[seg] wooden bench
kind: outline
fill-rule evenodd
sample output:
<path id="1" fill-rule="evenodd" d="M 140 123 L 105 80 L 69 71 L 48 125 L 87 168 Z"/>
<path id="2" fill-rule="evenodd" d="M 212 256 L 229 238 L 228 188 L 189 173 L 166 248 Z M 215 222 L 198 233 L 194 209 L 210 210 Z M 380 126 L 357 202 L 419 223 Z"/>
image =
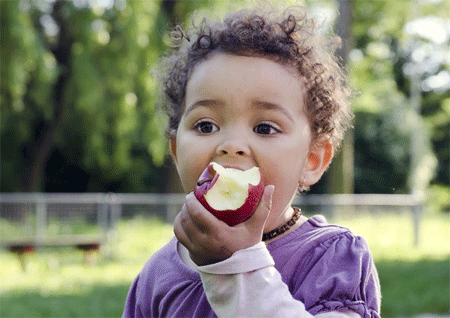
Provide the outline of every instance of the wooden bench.
<path id="1" fill-rule="evenodd" d="M 21 263 L 22 269 L 25 269 L 25 259 L 26 255 L 33 253 L 40 247 L 74 247 L 79 250 L 83 251 L 86 264 L 90 264 L 90 258 L 91 254 L 99 251 L 101 246 L 105 241 L 105 235 L 62 235 L 57 237 L 47 238 L 34 237 L 3 240 L 0 241 L 0 247 L 4 248 L 17 255 Z"/>

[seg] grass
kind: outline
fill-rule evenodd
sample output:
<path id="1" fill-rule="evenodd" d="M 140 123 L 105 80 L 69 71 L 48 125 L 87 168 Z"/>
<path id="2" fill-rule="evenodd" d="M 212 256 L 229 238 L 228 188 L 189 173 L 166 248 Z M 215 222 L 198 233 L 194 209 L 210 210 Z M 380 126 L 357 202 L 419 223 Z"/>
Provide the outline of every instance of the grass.
<path id="1" fill-rule="evenodd" d="M 420 223 L 418 245 L 414 245 L 414 227 L 410 214 L 401 214 L 389 215 L 373 213 L 369 215 L 349 217 L 349 213 L 344 217 L 339 217 L 334 221 L 349 228 L 366 239 L 373 254 L 379 275 L 382 295 L 381 317 L 410 317 L 418 314 L 429 313 L 444 315 L 450 315 L 450 217 L 446 215 L 430 215 L 423 218 Z"/>
<path id="2" fill-rule="evenodd" d="M 410 213 L 387 214 L 375 213 L 361 215 L 349 214 L 333 219 L 333 222 L 350 228 L 354 233 L 363 237 L 367 241 L 376 260 L 380 260 L 387 261 L 392 260 L 417 261 L 425 258 L 438 259 L 448 259 L 450 252 L 450 215 L 441 214 L 427 215 L 422 218 L 419 229 L 419 241 L 417 246 L 414 245 L 414 228 L 412 219 Z"/>
<path id="3" fill-rule="evenodd" d="M 129 284 L 113 285 L 115 286 L 101 285 L 95 285 L 80 293 L 44 295 L 41 292 L 32 290 L 25 293 L 19 293 L 2 298 L 1 309 L 0 313 L 2 317 L 120 317 L 122 312 L 126 294 L 129 288 Z"/>
<path id="4" fill-rule="evenodd" d="M 85 264 L 82 252 L 71 249 L 45 249 L 27 256 L 25 273 L 21 269 L 17 256 L 5 251 L 0 251 L 0 317 L 117 317 L 121 315 L 127 292 L 131 283 L 149 256 L 173 236 L 171 226 L 154 219 L 136 218 L 120 223 L 116 234 L 109 245 L 103 247 L 101 253 L 90 266 Z M 375 258 L 381 282 L 383 298 L 382 305 L 382 317 L 407 317 L 423 313 L 450 314 L 449 303 L 449 289 L 450 221 L 448 217 L 426 217 L 421 224 L 420 246 L 413 246 L 413 229 L 411 221 L 407 215 L 398 214 L 394 216 L 379 215 L 360 217 L 338 217 L 332 221 L 348 227 L 366 238 Z"/>
<path id="5" fill-rule="evenodd" d="M 67 222 L 62 222 L 54 218 L 49 218 L 47 222 L 45 235 L 50 238 L 60 235 L 85 234 L 96 234 L 100 232 L 97 224 L 83 219 L 77 218 L 72 219 Z M 0 239 L 7 239 L 12 237 L 16 238 L 20 238 L 32 236 L 36 234 L 36 219 L 35 215 L 31 216 L 29 215 L 23 219 L 12 222 L 10 221 L 1 220 L 0 225 Z"/>
<path id="6" fill-rule="evenodd" d="M 0 253 L 0 317 L 119 317 L 122 312 L 128 290 L 132 282 L 149 256 L 169 240 L 173 234 L 171 226 L 155 219 L 136 218 L 130 221 L 122 222 L 118 225 L 117 235 L 113 237 L 109 245 L 103 247 L 100 255 L 92 260 L 93 264 L 89 265 L 85 264 L 83 253 L 72 248 L 60 249 L 42 249 L 37 253 L 26 255 L 26 272 L 22 271 L 18 256 L 7 252 Z"/>
<path id="7" fill-rule="evenodd" d="M 445 314 L 450 315 L 449 304 L 450 300 L 449 291 L 449 261 L 445 259 L 441 260 L 425 259 L 413 262 L 407 261 L 377 261 L 376 263 L 379 274 L 382 293 L 382 317 L 408 317 L 424 313 Z"/>

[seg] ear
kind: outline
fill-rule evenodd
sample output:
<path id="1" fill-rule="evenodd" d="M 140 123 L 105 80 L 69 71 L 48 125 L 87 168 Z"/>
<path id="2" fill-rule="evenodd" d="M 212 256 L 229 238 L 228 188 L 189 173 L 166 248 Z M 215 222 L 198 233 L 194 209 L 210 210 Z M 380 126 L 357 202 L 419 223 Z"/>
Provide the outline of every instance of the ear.
<path id="1" fill-rule="evenodd" d="M 176 164 L 177 164 L 177 160 L 176 143 L 176 130 L 172 130 L 170 133 L 169 140 L 169 147 L 170 153 L 175 163 Z"/>
<path id="2" fill-rule="evenodd" d="M 312 145 L 311 145 L 306 164 L 305 164 L 303 176 L 305 180 L 299 180 L 299 184 L 305 183 L 303 184 L 308 187 L 318 182 L 324 173 L 327 169 L 331 162 L 334 154 L 334 149 L 329 139 L 325 139 Z"/>

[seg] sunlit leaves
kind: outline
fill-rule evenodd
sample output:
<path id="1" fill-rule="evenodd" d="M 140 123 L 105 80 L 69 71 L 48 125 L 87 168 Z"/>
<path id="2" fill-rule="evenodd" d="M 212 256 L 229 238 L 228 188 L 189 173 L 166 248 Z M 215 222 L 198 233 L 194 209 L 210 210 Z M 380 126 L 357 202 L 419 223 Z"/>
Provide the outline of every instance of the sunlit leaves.
<path id="1" fill-rule="evenodd" d="M 57 113 L 57 103 L 62 103 L 64 115 L 53 136 L 55 146 L 63 150 L 68 158 L 72 157 L 69 153 L 76 151 L 85 169 L 99 170 L 106 179 L 116 179 L 123 178 L 137 159 L 132 154 L 133 147 L 142 147 L 147 150 L 155 163 L 161 163 L 166 152 L 164 139 L 159 120 L 155 117 L 156 88 L 150 71 L 161 49 L 160 32 L 154 32 L 160 13 L 160 1 L 129 1 L 125 3 L 113 2 L 53 1 L 48 3 L 21 1 L 2 1 L 2 44 L 1 48 L 2 62 L 1 74 L 2 82 L 1 105 L 2 109 L 2 167 L 11 172 L 21 164 L 20 155 L 23 144 L 37 142 L 33 132 L 41 128 L 33 126 L 37 119 L 52 125 L 52 120 Z M 61 95 L 55 96 L 57 84 L 64 89 Z M 13 189 L 18 185 L 5 187 L 2 179 L 2 189 Z"/>
<path id="2" fill-rule="evenodd" d="M 450 52 L 450 31 L 441 25 L 450 25 L 449 7 L 450 1 L 446 0 L 439 1 L 438 5 L 432 1 L 354 1 L 354 21 L 352 26 L 355 47 L 349 56 L 352 82 L 357 91 L 353 104 L 357 112 L 356 119 L 363 117 L 378 121 L 380 128 L 388 132 L 384 137 L 382 131 L 379 136 L 371 136 L 366 129 L 371 126 L 359 120 L 357 128 L 356 150 L 365 152 L 367 156 L 375 155 L 385 162 L 397 168 L 393 172 L 397 178 L 405 179 L 411 173 L 400 166 L 408 167 L 413 152 L 427 152 L 424 158 L 433 157 L 433 151 L 440 162 L 434 182 L 441 180 L 448 180 L 448 130 L 450 119 L 443 110 L 445 99 L 449 97 L 447 82 L 450 60 L 445 58 Z M 407 120 L 413 117 L 413 104 L 411 100 L 411 76 L 419 76 L 421 95 L 421 129 Z M 422 142 L 422 150 L 411 148 L 411 135 L 419 128 L 421 132 L 430 129 L 429 140 Z M 366 142 L 377 145 L 384 151 L 380 152 L 374 148 L 359 147 Z M 378 167 L 369 164 L 362 175 L 376 171 Z M 382 174 L 383 167 L 371 177 L 376 179 Z M 403 188 L 396 191 L 410 191 L 405 182 Z M 390 189 L 381 190 L 383 184 L 378 181 L 377 186 L 382 192 Z M 434 164 L 423 162 L 429 168 Z M 426 172 L 429 177 L 434 172 Z M 432 141 L 434 149 L 429 148 Z M 356 168 L 363 170 L 363 166 Z"/>

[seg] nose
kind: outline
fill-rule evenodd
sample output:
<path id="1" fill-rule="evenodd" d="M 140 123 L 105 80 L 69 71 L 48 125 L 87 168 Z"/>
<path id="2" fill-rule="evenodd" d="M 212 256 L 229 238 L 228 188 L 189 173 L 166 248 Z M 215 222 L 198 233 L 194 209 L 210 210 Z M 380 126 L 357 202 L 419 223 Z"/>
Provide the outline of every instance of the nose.
<path id="1" fill-rule="evenodd" d="M 232 134 L 227 134 L 222 141 L 218 146 L 216 150 L 216 154 L 219 155 L 246 156 L 250 155 L 250 149 L 248 145 L 247 141 L 244 135 L 240 133 L 236 133 Z"/>

